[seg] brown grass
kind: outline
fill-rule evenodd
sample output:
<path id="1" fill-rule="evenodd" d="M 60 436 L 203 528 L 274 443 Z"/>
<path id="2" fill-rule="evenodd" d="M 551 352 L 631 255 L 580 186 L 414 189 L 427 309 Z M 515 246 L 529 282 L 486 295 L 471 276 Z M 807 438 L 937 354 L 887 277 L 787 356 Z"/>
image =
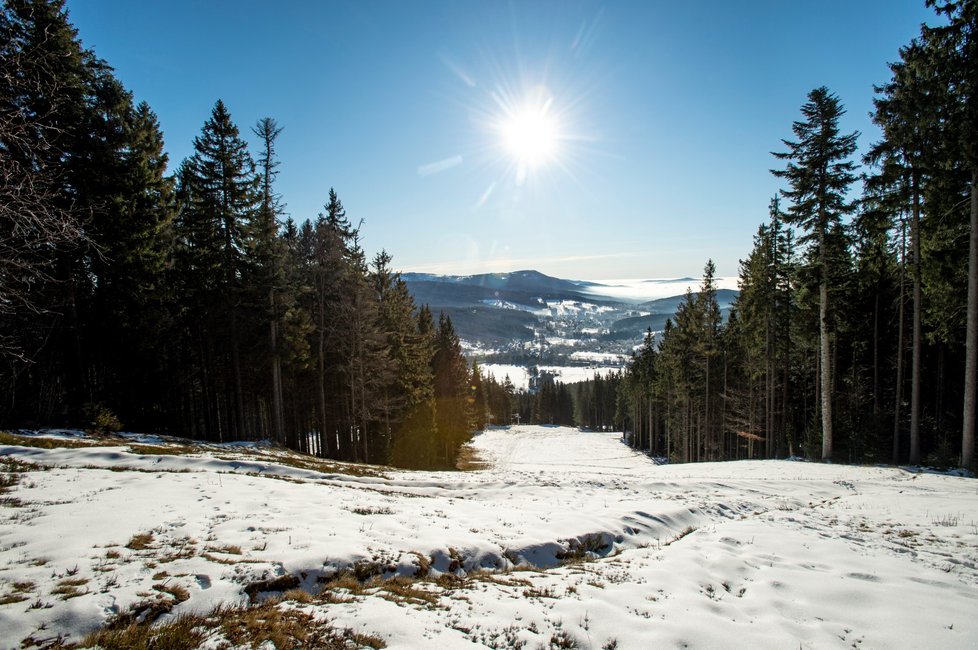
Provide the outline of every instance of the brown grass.
<path id="1" fill-rule="evenodd" d="M 171 595 L 178 604 L 184 602 L 190 598 L 189 591 L 184 587 L 175 583 L 171 584 L 163 583 L 153 584 L 153 589 L 157 591 Z"/>
<path id="2" fill-rule="evenodd" d="M 183 614 L 170 621 L 155 626 L 148 622 L 137 623 L 131 614 L 122 615 L 102 629 L 86 637 L 80 647 L 97 647 L 107 650 L 128 650 L 140 648 L 157 648 L 171 650 L 189 650 L 197 648 L 207 639 L 216 636 L 221 647 L 227 645 L 255 649 L 268 642 L 281 649 L 292 648 L 320 648 L 324 650 L 347 650 L 351 648 L 383 648 L 387 646 L 381 638 L 333 627 L 330 623 L 296 607 L 281 607 L 278 600 L 250 606 L 228 605 L 220 606 L 206 614 Z"/>
<path id="3" fill-rule="evenodd" d="M 154 536 L 152 532 L 134 534 L 126 545 L 126 548 L 133 550 L 144 550 L 151 547 L 150 546 L 154 540 Z"/>
<path id="4" fill-rule="evenodd" d="M 0 431 L 0 445 L 7 445 L 48 449 L 111 446 L 118 446 L 126 443 L 122 438 L 102 438 L 97 440 L 87 439 L 72 439 L 50 438 L 34 436 L 26 436 Z"/>
<path id="5" fill-rule="evenodd" d="M 89 593 L 87 589 L 83 590 L 78 588 L 86 585 L 90 580 L 86 578 L 66 578 L 59 581 L 55 588 L 51 590 L 51 595 L 57 595 L 63 600 L 67 600 L 84 595 Z"/>

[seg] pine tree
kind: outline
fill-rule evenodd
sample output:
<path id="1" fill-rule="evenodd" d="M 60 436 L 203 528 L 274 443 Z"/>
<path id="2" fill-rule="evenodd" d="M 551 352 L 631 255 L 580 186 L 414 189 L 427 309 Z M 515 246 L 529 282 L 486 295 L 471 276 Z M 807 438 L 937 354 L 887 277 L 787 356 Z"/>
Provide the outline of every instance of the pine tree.
<path id="1" fill-rule="evenodd" d="M 969 234 L 967 318 L 961 465 L 973 469 L 978 468 L 978 459 L 975 452 L 975 427 L 978 393 L 978 140 L 975 136 L 975 126 L 978 122 L 978 81 L 974 72 L 978 64 L 978 3 L 973 0 L 927 0 L 927 5 L 947 19 L 947 25 L 931 28 L 923 28 L 922 38 L 930 55 L 931 70 L 942 74 L 955 99 L 944 112 L 946 133 L 954 158 L 961 161 L 970 178 L 968 193 L 970 208 Z"/>
<path id="2" fill-rule="evenodd" d="M 283 243 L 278 236 L 278 218 L 282 211 L 281 198 L 275 193 L 273 185 L 279 163 L 276 158 L 275 145 L 282 129 L 273 118 L 261 118 L 252 130 L 259 139 L 262 148 L 258 160 L 260 172 L 260 200 L 254 223 L 253 240 L 253 257 L 256 268 L 255 282 L 259 298 L 259 304 L 264 304 L 267 315 L 268 337 L 268 352 L 270 372 L 270 389 L 272 401 L 271 423 L 274 440 L 285 443 L 285 430 L 282 381 L 282 361 L 279 340 L 283 316 L 290 303 L 285 284 Z"/>
<path id="3" fill-rule="evenodd" d="M 434 355 L 432 360 L 437 429 L 439 440 L 438 459 L 444 466 L 453 467 L 459 446 L 467 440 L 471 426 L 468 407 L 469 393 L 469 369 L 462 352 L 460 341 L 449 316 L 442 313 L 439 318 Z"/>
<path id="4" fill-rule="evenodd" d="M 847 200 L 848 188 L 855 179 L 853 162 L 849 159 L 855 150 L 858 133 L 840 135 L 838 122 L 844 111 L 837 97 L 823 86 L 810 92 L 807 101 L 802 107 L 803 121 L 794 121 L 793 128 L 797 141 L 783 140 L 789 151 L 774 154 L 778 159 L 787 161 L 784 170 L 772 170 L 775 175 L 788 181 L 790 188 L 781 193 L 792 202 L 787 214 L 787 222 L 801 226 L 807 232 L 802 241 L 813 243 L 817 252 L 814 262 L 819 274 L 819 346 L 822 437 L 822 460 L 831 460 L 833 451 L 832 396 L 830 340 L 829 287 L 830 283 L 829 242 L 833 227 L 840 223 L 843 216 L 853 211 L 853 204 Z"/>
<path id="5" fill-rule="evenodd" d="M 250 274 L 253 226 L 259 204 L 258 181 L 254 163 L 224 103 L 218 100 L 199 137 L 195 138 L 193 156 L 187 160 L 179 175 L 183 189 L 184 204 L 178 225 L 189 277 L 188 290 L 198 295 L 197 308 L 208 314 L 206 338 L 208 348 L 219 350 L 226 343 L 227 349 L 220 355 L 228 359 L 223 388 L 218 391 L 227 397 L 227 413 L 216 412 L 217 436 L 223 440 L 225 432 L 234 439 L 246 437 L 249 428 L 246 420 L 243 377 L 241 313 L 246 291 L 244 281 Z"/>

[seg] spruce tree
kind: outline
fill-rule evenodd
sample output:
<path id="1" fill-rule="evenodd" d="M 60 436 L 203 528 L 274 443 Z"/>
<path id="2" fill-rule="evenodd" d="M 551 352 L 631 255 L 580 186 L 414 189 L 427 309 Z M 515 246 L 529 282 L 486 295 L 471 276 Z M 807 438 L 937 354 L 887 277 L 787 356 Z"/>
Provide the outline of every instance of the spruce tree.
<path id="1" fill-rule="evenodd" d="M 251 431 L 245 416 L 244 369 L 242 358 L 242 308 L 246 300 L 244 280 L 250 276 L 252 258 L 254 223 L 259 204 L 258 183 L 254 162 L 224 103 L 218 100 L 200 135 L 194 141 L 194 153 L 186 162 L 180 173 L 185 202 L 178 225 L 183 253 L 190 275 L 188 289 L 197 295 L 197 307 L 209 315 L 205 322 L 207 345 L 227 361 L 221 393 L 227 396 L 230 407 L 216 418 L 217 436 L 222 439 L 226 433 L 233 438 L 243 438 Z"/>
<path id="2" fill-rule="evenodd" d="M 847 196 L 849 187 L 855 179 L 854 164 L 850 159 L 855 150 L 858 133 L 840 134 L 838 120 L 845 112 L 837 97 L 824 86 L 810 91 L 807 102 L 802 106 L 803 121 L 795 121 L 792 128 L 797 140 L 782 140 L 789 151 L 773 154 L 780 160 L 787 161 L 784 170 L 772 170 L 777 177 L 786 179 L 790 187 L 781 193 L 793 202 L 786 215 L 787 222 L 804 228 L 802 241 L 812 243 L 816 251 L 814 262 L 819 278 L 819 348 L 822 438 L 822 460 L 832 460 L 833 448 L 831 339 L 829 301 L 830 270 L 829 247 L 833 228 L 855 208 Z"/>

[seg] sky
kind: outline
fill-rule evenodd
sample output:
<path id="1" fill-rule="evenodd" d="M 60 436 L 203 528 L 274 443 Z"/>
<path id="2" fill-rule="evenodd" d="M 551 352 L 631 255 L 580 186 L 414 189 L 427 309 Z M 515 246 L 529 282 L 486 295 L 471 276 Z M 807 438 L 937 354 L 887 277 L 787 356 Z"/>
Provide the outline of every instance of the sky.
<path id="1" fill-rule="evenodd" d="M 332 1 L 173 0 L 157 3 L 122 0 L 68 0 L 66 7 L 84 45 L 108 62 L 137 101 L 147 101 L 160 119 L 172 168 L 193 152 L 193 142 L 220 97 L 247 141 L 258 144 L 250 129 L 261 117 L 273 117 L 284 129 L 277 143 L 281 165 L 277 183 L 287 215 L 300 222 L 321 213 L 332 186 L 361 232 L 368 255 L 386 249 L 400 270 L 458 274 L 534 269 L 559 277 L 588 280 L 698 276 L 711 258 L 720 276 L 734 276 L 781 183 L 769 170 L 780 165 L 769 152 L 782 150 L 809 91 L 825 84 L 848 109 L 840 124 L 844 132 L 859 131 L 860 156 L 880 135 L 870 118 L 874 86 L 889 79 L 888 64 L 934 15 L 921 0 L 737 0 L 595 2 L 578 0 L 403 2 L 366 0 Z"/>

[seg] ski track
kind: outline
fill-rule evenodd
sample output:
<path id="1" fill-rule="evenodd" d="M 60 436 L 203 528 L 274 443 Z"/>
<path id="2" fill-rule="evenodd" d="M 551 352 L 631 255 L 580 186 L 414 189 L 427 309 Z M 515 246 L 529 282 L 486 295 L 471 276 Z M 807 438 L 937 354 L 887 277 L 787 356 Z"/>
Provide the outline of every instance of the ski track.
<path id="1" fill-rule="evenodd" d="M 436 607 L 395 603 L 369 591 L 351 603 L 322 606 L 324 615 L 342 625 L 382 636 L 391 648 L 545 647 L 555 633 L 566 635 L 583 648 L 599 648 L 613 639 L 619 648 L 678 647 L 713 648 L 978 647 L 978 480 L 885 467 L 859 467 L 783 461 L 749 461 L 660 466 L 622 444 L 620 434 L 586 433 L 563 427 L 521 426 L 478 433 L 472 444 L 489 469 L 469 473 L 383 471 L 372 477 L 320 472 L 278 465 L 273 454 L 202 450 L 193 456 L 132 454 L 124 446 L 50 450 L 4 446 L 0 454 L 49 468 L 25 473 L 6 496 L 20 502 L 0 507 L 0 598 L 15 592 L 15 584 L 32 583 L 23 601 L 0 605 L 0 647 L 16 647 L 25 636 L 81 635 L 136 602 L 167 574 L 166 580 L 187 587 L 192 597 L 173 611 L 203 611 L 222 601 L 245 601 L 244 585 L 284 574 L 302 576 L 302 587 L 315 592 L 317 579 L 360 561 L 377 561 L 389 575 L 415 575 L 421 556 L 431 559 L 433 572 L 499 571 L 507 584 L 477 581 L 467 588 L 443 593 Z M 87 579 L 78 596 L 63 601 L 51 591 L 67 578 Z M 591 544 L 586 562 L 563 563 L 560 556 L 580 544 Z M 132 535 L 153 532 L 149 549 L 125 548 Z"/>

